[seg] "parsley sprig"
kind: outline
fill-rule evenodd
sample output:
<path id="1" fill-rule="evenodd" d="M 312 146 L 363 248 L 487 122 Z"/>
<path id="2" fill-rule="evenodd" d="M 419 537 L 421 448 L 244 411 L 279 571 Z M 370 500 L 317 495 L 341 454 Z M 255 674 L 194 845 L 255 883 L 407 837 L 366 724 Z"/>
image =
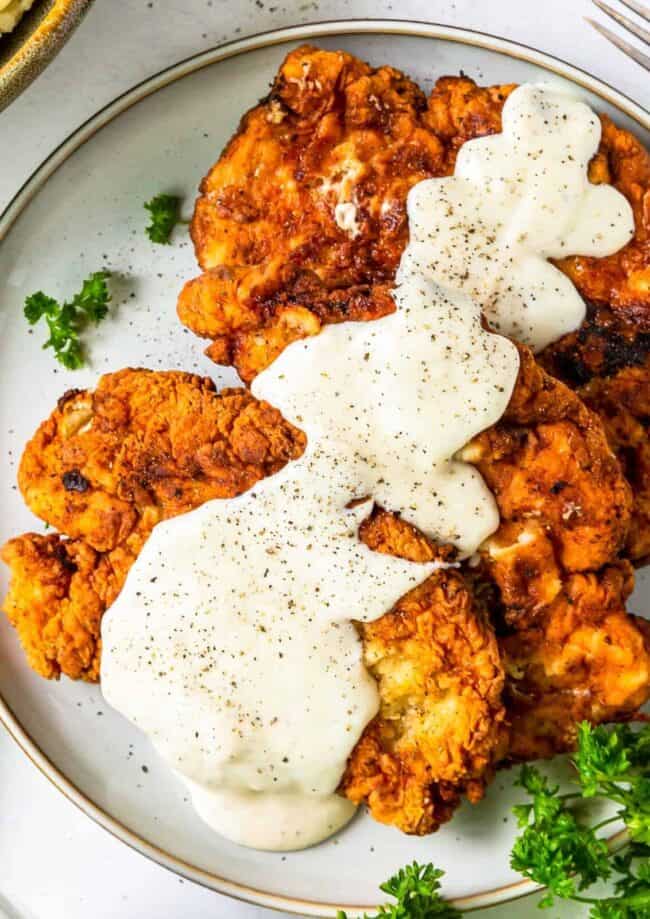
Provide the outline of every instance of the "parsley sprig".
<path id="1" fill-rule="evenodd" d="M 539 906 L 552 906 L 556 897 L 591 904 L 590 919 L 650 919 L 650 725 L 636 732 L 628 725 L 617 725 L 612 730 L 583 723 L 579 727 L 578 750 L 573 760 L 579 791 L 563 795 L 535 767 L 523 766 L 518 782 L 528 793 L 533 802 L 515 807 L 515 813 L 523 832 L 516 841 L 511 854 L 511 866 L 526 877 L 549 888 Z M 618 805 L 615 815 L 593 826 L 584 823 L 571 807 L 579 800 L 599 797 Z M 631 843 L 623 855 L 612 856 L 605 842 L 597 834 L 606 824 L 621 820 L 626 825 Z M 609 879 L 616 874 L 615 896 L 599 900 L 582 894 L 595 883 Z"/>
<path id="2" fill-rule="evenodd" d="M 399 871 L 379 888 L 397 901 L 397 902 L 381 906 L 375 917 L 366 916 L 365 919 L 416 919 L 431 919 L 436 916 L 440 919 L 458 919 L 462 915 L 440 896 L 440 878 L 444 873 L 430 864 L 422 866 L 415 862 Z M 340 910 L 336 919 L 347 919 L 346 914 Z"/>
<path id="3" fill-rule="evenodd" d="M 49 337 L 42 348 L 52 348 L 58 361 L 69 370 L 79 369 L 85 362 L 80 335 L 89 322 L 97 324 L 105 318 L 108 312 L 108 305 L 111 299 L 107 284 L 110 275 L 108 271 L 102 270 L 94 273 L 84 280 L 80 291 L 74 295 L 72 299 L 61 304 L 56 299 L 38 291 L 27 297 L 24 304 L 24 314 L 30 325 L 34 325 L 44 318 L 49 330 Z"/>
<path id="4" fill-rule="evenodd" d="M 515 842 L 511 855 L 511 867 L 548 890 L 539 905 L 543 908 L 552 906 L 556 899 L 572 900 L 590 905 L 589 919 L 650 919 L 650 724 L 634 731 L 629 725 L 618 725 L 611 729 L 591 726 L 585 722 L 579 726 L 578 750 L 573 759 L 579 790 L 565 794 L 535 767 L 525 764 L 517 781 L 532 800 L 513 808 L 522 832 Z M 402 869 L 380 887 L 396 901 L 380 907 L 376 915 L 364 919 L 456 919 L 462 915 L 441 897 L 439 880 L 444 873 L 431 866 L 414 863 Z M 573 808 L 582 800 L 596 797 L 605 799 L 618 805 L 617 813 L 592 827 Z M 598 833 L 605 825 L 622 819 L 629 833 L 630 842 L 622 853 L 613 855 Z M 584 894 L 593 884 L 614 878 L 614 895 L 598 899 Z M 337 919 L 347 919 L 346 914 L 340 911 Z"/>
<path id="5" fill-rule="evenodd" d="M 168 194 L 159 194 L 143 205 L 149 213 L 152 221 L 146 228 L 146 233 L 151 241 L 158 244 L 169 244 L 174 227 L 180 223 L 188 223 L 180 217 L 181 201 L 179 197 Z"/>

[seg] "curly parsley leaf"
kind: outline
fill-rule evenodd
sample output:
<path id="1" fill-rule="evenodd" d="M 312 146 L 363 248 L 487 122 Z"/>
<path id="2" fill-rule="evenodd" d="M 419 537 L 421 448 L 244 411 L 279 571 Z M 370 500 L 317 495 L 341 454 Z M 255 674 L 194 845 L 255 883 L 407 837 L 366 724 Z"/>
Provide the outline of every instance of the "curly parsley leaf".
<path id="1" fill-rule="evenodd" d="M 365 919 L 434 919 L 458 919 L 462 915 L 441 897 L 439 879 L 445 873 L 435 868 L 430 864 L 422 865 L 415 862 L 400 870 L 379 888 L 393 898 L 397 902 L 381 906 L 375 917 L 366 916 Z M 340 910 L 336 919 L 347 919 L 346 914 Z"/>
<path id="2" fill-rule="evenodd" d="M 615 885 L 616 896 L 597 901 L 592 906 L 589 919 L 648 919 L 650 915 L 650 846 L 634 843 L 627 847 L 622 855 L 615 856 L 612 860 L 613 868 L 620 876 Z"/>
<path id="3" fill-rule="evenodd" d="M 97 324 L 107 316 L 110 297 L 107 285 L 109 273 L 105 270 L 92 273 L 83 283 L 81 291 L 74 296 L 70 306 L 74 309 L 83 313 L 87 319 Z"/>
<path id="4" fill-rule="evenodd" d="M 41 290 L 26 298 L 24 306 L 24 314 L 31 326 L 44 316 L 53 315 L 59 308 L 59 304 L 55 299 L 47 296 Z"/>
<path id="5" fill-rule="evenodd" d="M 629 757 L 630 742 L 634 734 L 627 726 L 621 725 L 610 731 L 603 726 L 593 727 L 584 721 L 578 728 L 578 750 L 574 758 L 583 795 L 588 798 L 599 794 L 603 785 L 619 779 L 629 771 L 631 765 Z"/>
<path id="6" fill-rule="evenodd" d="M 608 850 L 605 842 L 597 838 L 589 827 L 582 827 L 570 812 L 564 810 L 551 821 L 534 819 L 514 844 L 511 855 L 511 866 L 525 877 L 548 888 L 548 892 L 543 901 L 544 905 L 552 905 L 555 896 L 566 899 L 571 898 L 597 881 L 607 879 L 611 873 Z"/>
<path id="7" fill-rule="evenodd" d="M 580 726 L 578 738 L 578 751 L 574 759 L 583 796 L 587 797 L 600 796 L 611 800 L 620 806 L 619 814 L 635 842 L 650 844 L 650 725 L 645 725 L 641 730 L 635 731 L 628 725 L 618 725 L 611 729 L 596 727 L 584 723 Z"/>
<path id="8" fill-rule="evenodd" d="M 519 824 L 525 829 L 514 844 L 511 854 L 511 867 L 526 877 L 548 888 L 549 892 L 544 899 L 544 905 L 551 905 L 555 896 L 568 899 L 597 880 L 606 879 L 611 872 L 606 844 L 597 839 L 590 828 L 580 826 L 559 795 L 559 786 L 550 784 L 537 768 L 527 765 L 522 768 L 517 784 L 524 788 L 532 798 L 532 803 L 518 806 L 515 810 Z"/>
<path id="9" fill-rule="evenodd" d="M 151 241 L 158 244 L 169 244 L 172 232 L 175 226 L 180 223 L 185 223 L 180 216 L 181 198 L 168 194 L 159 194 L 143 205 L 151 217 L 151 222 L 146 228 L 146 233 Z"/>
<path id="10" fill-rule="evenodd" d="M 76 338 L 70 340 L 66 348 L 56 352 L 57 359 L 66 369 L 73 370 L 80 369 L 85 363 L 82 346 Z"/>
<path id="11" fill-rule="evenodd" d="M 577 794 L 560 795 L 558 786 L 552 785 L 536 767 L 523 766 L 518 782 L 533 800 L 514 809 L 523 831 L 512 849 L 511 866 L 526 877 L 549 888 L 539 906 L 551 906 L 555 898 L 574 899 L 591 904 L 590 919 L 650 919 L 650 734 L 650 725 L 637 731 L 624 724 L 610 729 L 582 723 L 578 733 L 578 750 L 573 760 L 580 790 Z M 586 826 L 570 808 L 569 803 L 576 798 L 592 798 L 597 796 L 619 805 L 617 815 L 595 827 Z M 597 836 L 598 827 L 617 819 L 623 819 L 633 841 L 623 855 L 612 857 L 604 840 Z M 608 880 L 614 872 L 618 878 L 615 885 L 616 896 L 597 900 L 582 896 L 582 892 L 598 881 Z"/>
<path id="12" fill-rule="evenodd" d="M 111 299 L 107 284 L 109 272 L 102 270 L 92 274 L 83 282 L 81 290 L 70 300 L 61 304 L 55 299 L 39 291 L 27 297 L 24 304 L 24 315 L 31 326 L 44 317 L 50 335 L 42 348 L 52 348 L 58 361 L 68 369 L 75 370 L 84 365 L 83 347 L 80 341 L 80 334 L 89 322 L 98 323 L 108 315 L 108 305 Z"/>

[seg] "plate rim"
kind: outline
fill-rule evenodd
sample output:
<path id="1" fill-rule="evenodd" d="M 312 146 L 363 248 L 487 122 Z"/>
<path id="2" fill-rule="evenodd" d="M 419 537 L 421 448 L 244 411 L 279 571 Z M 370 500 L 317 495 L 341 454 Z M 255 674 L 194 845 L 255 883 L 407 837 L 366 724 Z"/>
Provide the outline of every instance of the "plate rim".
<path id="1" fill-rule="evenodd" d="M 5 239 L 18 218 L 61 165 L 85 143 L 116 118 L 144 99 L 171 84 L 212 65 L 249 52 L 292 41 L 359 34 L 400 35 L 449 41 L 480 48 L 537 65 L 588 90 L 623 112 L 645 130 L 650 132 L 650 113 L 635 101 L 606 82 L 556 56 L 519 42 L 477 30 L 423 21 L 379 18 L 352 18 L 327 20 L 268 30 L 233 40 L 187 57 L 146 78 L 113 99 L 71 132 L 29 175 L 0 215 L 0 243 Z M 27 758 L 60 793 L 98 825 L 131 848 L 165 868 L 193 882 L 243 902 L 300 915 L 335 919 L 340 905 L 275 894 L 231 881 L 193 865 L 167 852 L 140 836 L 97 805 L 81 791 L 54 765 L 22 726 L 10 707 L 0 694 L 0 723 Z M 522 880 L 449 901 L 460 910 L 470 911 L 512 901 L 539 891 L 541 887 L 532 881 Z M 375 903 L 362 906 L 344 906 L 351 919 L 376 908 Z M 623 842 L 625 834 L 622 830 L 607 841 L 615 849 Z"/>

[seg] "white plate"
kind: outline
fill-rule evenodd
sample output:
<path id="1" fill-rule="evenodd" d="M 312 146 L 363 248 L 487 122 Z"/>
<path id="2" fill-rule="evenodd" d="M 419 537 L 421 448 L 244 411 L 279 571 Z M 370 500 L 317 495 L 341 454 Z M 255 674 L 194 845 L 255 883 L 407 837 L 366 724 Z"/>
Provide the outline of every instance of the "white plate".
<path id="1" fill-rule="evenodd" d="M 368 20 L 306 26 L 247 39 L 185 61 L 129 92 L 85 124 L 35 173 L 0 220 L 0 318 L 3 348 L 0 370 L 1 491 L 0 540 L 41 525 L 25 507 L 15 487 L 16 463 L 26 440 L 66 388 L 92 386 L 100 373 L 128 365 L 195 370 L 231 384 L 233 372 L 220 373 L 202 354 L 201 343 L 181 327 L 175 316 L 175 299 L 182 282 L 197 271 L 188 237 L 179 231 L 173 248 L 153 247 L 144 234 L 143 202 L 158 191 L 178 190 L 190 205 L 199 181 L 234 130 L 242 112 L 262 96 L 285 53 L 299 42 L 312 39 L 329 48 L 344 48 L 375 64 L 389 63 L 408 72 L 427 90 L 439 75 L 463 71 L 483 83 L 552 79 L 577 84 L 590 103 L 642 135 L 649 123 L 640 107 L 582 72 L 522 46 L 472 32 L 424 24 Z M 508 869 L 508 854 L 516 831 L 508 807 L 521 796 L 512 788 L 513 773 L 501 773 L 481 806 L 464 808 L 436 836 L 414 840 L 361 816 L 337 838 L 302 853 L 278 855 L 240 849 L 212 833 L 196 816 L 179 785 L 138 732 L 104 703 L 98 687 L 67 682 L 47 683 L 28 670 L 14 634 L 3 617 L 0 628 L 1 719 L 28 756 L 67 797 L 123 841 L 180 874 L 232 896 L 306 915 L 335 916 L 338 904 L 352 915 L 377 903 L 377 885 L 407 860 L 432 861 L 446 871 L 444 892 L 465 908 L 492 904 L 532 890 Z M 40 345 L 45 335 L 38 326 L 30 336 L 22 312 L 23 297 L 37 289 L 64 296 L 76 290 L 83 276 L 106 265 L 117 275 L 116 317 L 92 333 L 92 368 L 66 373 Z M 640 587 L 633 608 L 644 610 Z M 650 599 L 650 580 L 645 577 L 645 599 Z"/>

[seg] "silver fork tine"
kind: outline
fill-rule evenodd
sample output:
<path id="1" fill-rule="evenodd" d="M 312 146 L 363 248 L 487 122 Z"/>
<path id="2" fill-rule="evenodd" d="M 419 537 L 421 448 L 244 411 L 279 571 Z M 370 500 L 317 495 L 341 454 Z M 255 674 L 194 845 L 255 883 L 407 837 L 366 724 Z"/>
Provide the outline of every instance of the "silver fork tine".
<path id="1" fill-rule="evenodd" d="M 650 72 L 650 57 L 621 38 L 604 26 L 592 19 L 586 17 L 586 21 L 590 23 L 597 31 L 618 48 L 644 68 Z"/>
<path id="2" fill-rule="evenodd" d="M 646 29 L 634 22 L 628 17 L 623 15 L 610 7 L 601 0 L 592 0 L 593 4 L 623 27 L 650 46 L 650 32 Z"/>
<path id="3" fill-rule="evenodd" d="M 639 0 L 619 0 L 622 4 L 635 13 L 647 22 L 650 22 L 650 8 L 645 7 Z"/>

